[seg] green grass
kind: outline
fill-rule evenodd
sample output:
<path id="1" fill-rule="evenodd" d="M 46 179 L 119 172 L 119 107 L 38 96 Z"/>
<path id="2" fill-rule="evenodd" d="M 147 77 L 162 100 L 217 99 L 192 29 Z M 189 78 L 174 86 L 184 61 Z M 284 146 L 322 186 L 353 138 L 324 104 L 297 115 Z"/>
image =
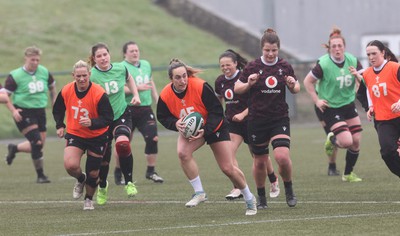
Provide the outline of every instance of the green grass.
<path id="1" fill-rule="evenodd" d="M 253 217 L 244 216 L 244 202 L 226 202 L 223 197 L 231 190 L 231 184 L 218 168 L 209 147 L 202 147 L 195 155 L 200 167 L 202 180 L 209 197 L 208 202 L 192 209 L 185 209 L 184 204 L 190 197 L 192 190 L 181 169 L 176 154 L 176 133 L 167 133 L 160 137 L 158 166 L 157 170 L 167 181 L 163 184 L 153 184 L 144 178 L 145 162 L 143 155 L 144 144 L 141 138 L 135 138 L 132 145 L 135 156 L 135 177 L 139 193 L 134 199 L 127 199 L 122 187 L 114 185 L 110 175 L 110 203 L 104 206 L 97 206 L 93 212 L 82 212 L 82 201 L 73 201 L 71 193 L 74 181 L 65 171 L 63 165 L 63 154 L 64 140 L 48 138 L 45 148 L 45 170 L 53 182 L 47 185 L 35 184 L 35 176 L 30 155 L 20 153 L 11 167 L 0 163 L 0 235 L 208 235 L 257 235 L 271 233 L 275 235 L 396 235 L 398 231 L 398 221 L 400 210 L 398 191 L 399 179 L 390 173 L 380 157 L 375 131 L 367 124 L 365 128 L 360 159 L 355 172 L 365 180 L 360 183 L 351 184 L 341 182 L 340 177 L 327 177 L 327 161 L 322 148 L 324 139 L 321 127 L 296 126 L 292 130 L 292 157 L 294 169 L 294 187 L 300 203 L 293 209 L 286 206 L 283 193 L 277 199 L 269 200 L 269 208 Z M 0 68 L 3 85 L 4 74 L 23 64 L 23 49 L 33 44 L 43 49 L 42 64 L 54 72 L 66 72 L 56 75 L 58 90 L 72 78 L 66 74 L 77 60 L 88 58 L 91 46 L 100 41 L 109 45 L 113 62 L 121 60 L 121 45 L 130 39 L 138 42 L 141 48 L 142 57 L 149 60 L 158 70 L 153 73 L 159 91 L 168 81 L 165 68 L 172 57 L 180 58 L 190 65 L 216 65 L 219 54 L 228 48 L 237 49 L 210 34 L 189 25 L 179 18 L 172 17 L 149 0 L 84 1 L 52 0 L 0 0 L 0 31 L 2 38 L 0 53 L 3 59 Z M 0 106 L 0 139 L 20 137 L 10 114 L 4 106 Z M 251 190 L 255 192 L 254 182 L 251 176 L 251 160 L 246 147 L 242 147 L 238 154 L 239 163 L 248 180 Z M 298 108 L 310 122 L 316 121 L 310 100 L 302 100 Z M 219 72 L 217 68 L 206 69 L 201 76 L 212 84 Z M 55 136 L 54 121 L 48 112 L 48 135 Z M 344 165 L 343 151 L 338 159 L 338 168 L 343 171 Z M 0 154 L 5 155 L 7 140 L 0 142 Z"/>
<path id="2" fill-rule="evenodd" d="M 205 70 L 199 76 L 213 85 L 216 78 L 221 72 L 217 67 L 219 55 L 228 48 L 232 48 L 250 60 L 252 59 L 241 50 L 223 41 L 211 34 L 188 24 L 178 17 L 173 17 L 149 0 L 116 0 L 112 2 L 104 0 L 88 1 L 50 0 L 34 0 L 30 1 L 20 0 L 0 0 L 0 32 L 2 39 L 0 46 L 0 54 L 3 59 L 0 65 L 0 82 L 3 86 L 5 77 L 11 70 L 23 65 L 23 51 L 27 46 L 36 45 L 44 51 L 40 62 L 54 73 L 58 91 L 71 80 L 70 72 L 73 64 L 80 59 L 86 60 L 90 54 L 91 46 L 98 42 L 105 42 L 109 45 L 112 61 L 118 61 L 122 60 L 121 48 L 124 43 L 131 40 L 136 41 L 140 46 L 142 58 L 150 61 L 154 69 L 153 77 L 159 92 L 169 81 L 166 69 L 171 58 L 178 57 L 190 65 L 200 67 Z M 0 105 L 0 139 L 11 138 L 22 138 L 17 129 L 10 113 L 5 106 Z M 316 120 L 309 97 L 304 90 L 298 94 L 298 120 L 309 122 Z M 55 126 L 49 105 L 47 111 L 47 125 L 49 136 L 55 135 Z"/>
<path id="3" fill-rule="evenodd" d="M 51 184 L 40 185 L 35 183 L 35 176 L 30 156 L 19 153 L 12 166 L 0 165 L 0 235 L 185 235 L 256 235 L 270 232 L 276 235 L 396 235 L 398 231 L 398 221 L 400 210 L 398 191 L 399 181 L 397 177 L 391 174 L 380 157 L 376 134 L 371 126 L 365 126 L 360 157 L 356 167 L 355 172 L 364 179 L 362 183 L 343 183 L 339 177 L 327 177 L 327 160 L 323 153 L 323 133 L 321 127 L 307 127 L 295 125 L 292 129 L 292 144 L 291 153 L 293 164 L 293 183 L 299 202 L 295 208 L 290 208 L 286 205 L 283 191 L 277 199 L 269 199 L 269 208 L 252 217 L 244 216 L 244 203 L 240 201 L 234 202 L 226 202 L 223 197 L 231 190 L 231 183 L 219 170 L 209 148 L 205 146 L 195 153 L 204 187 L 209 197 L 209 201 L 194 208 L 185 209 L 184 204 L 190 197 L 192 190 L 181 169 L 176 154 L 176 134 L 171 132 L 163 132 L 160 138 L 157 171 L 166 179 L 164 184 L 155 184 L 145 179 L 145 161 L 143 155 L 144 143 L 140 137 L 135 138 L 132 144 L 135 158 L 134 167 L 134 176 L 139 193 L 134 199 L 128 199 L 125 195 L 123 187 L 114 185 L 111 173 L 109 190 L 110 202 L 104 206 L 96 206 L 93 212 L 83 212 L 83 200 L 74 201 L 72 197 L 73 179 L 65 172 L 62 161 L 64 141 L 57 139 L 48 139 L 45 149 L 45 171 L 52 180 Z M 238 155 L 239 163 L 247 178 L 251 190 L 255 192 L 254 182 L 251 176 L 251 161 L 246 146 L 241 146 Z M 338 156 L 338 168 L 343 171 L 344 165 L 344 150 Z M 6 141 L 0 144 L 0 153 L 6 153 Z"/>
<path id="4" fill-rule="evenodd" d="M 85 59 L 89 56 L 91 46 L 97 42 L 104 42 L 108 44 L 111 50 L 112 60 L 122 60 L 122 45 L 126 42 L 132 40 L 138 42 L 141 47 L 142 57 L 151 61 L 154 66 L 167 66 L 171 57 L 179 57 L 191 64 L 217 64 L 218 56 L 225 50 L 228 45 L 214 36 L 185 23 L 182 19 L 171 16 L 149 0 L 116 0 L 112 4 L 105 0 L 88 1 L 50 0 L 37 0 L 27 2 L 23 0 L 8 1 L 0 0 L 1 6 L 0 15 L 2 23 L 0 30 L 3 42 L 0 46 L 0 52 L 6 59 L 0 64 L 0 72 L 7 72 L 21 64 L 25 47 L 35 44 L 43 49 L 42 62 L 52 71 L 70 71 L 74 63 L 79 59 Z"/>
<path id="5" fill-rule="evenodd" d="M 191 65 L 201 65 L 205 67 L 209 65 L 217 65 L 219 55 L 228 48 L 232 48 L 240 52 L 237 48 L 233 47 L 215 36 L 192 26 L 186 23 L 181 19 L 170 15 L 150 0 L 116 0 L 111 2 L 106 0 L 87 1 L 51 0 L 36 0 L 32 1 L 18 0 L 11 1 L 5 0 L 0 0 L 0 32 L 2 39 L 0 46 L 0 54 L 3 60 L 0 64 L 1 84 L 4 85 L 4 78 L 12 70 L 23 65 L 23 52 L 27 46 L 36 45 L 44 51 L 40 62 L 52 72 L 62 72 L 55 75 L 58 90 L 72 79 L 69 73 L 74 63 L 80 59 L 86 60 L 89 56 L 92 45 L 98 42 L 104 42 L 109 45 L 112 61 L 122 61 L 122 46 L 125 42 L 133 40 L 139 44 L 141 49 L 141 57 L 150 61 L 155 70 L 153 76 L 159 92 L 169 81 L 166 69 L 171 58 L 179 58 Z M 9 112 L 4 106 L 0 106 L 0 138 L 20 137 Z M 204 68 L 204 72 L 200 76 L 212 84 L 215 79 L 220 73 L 219 68 Z M 49 114 L 48 119 L 49 134 L 55 134 L 54 123 Z"/>

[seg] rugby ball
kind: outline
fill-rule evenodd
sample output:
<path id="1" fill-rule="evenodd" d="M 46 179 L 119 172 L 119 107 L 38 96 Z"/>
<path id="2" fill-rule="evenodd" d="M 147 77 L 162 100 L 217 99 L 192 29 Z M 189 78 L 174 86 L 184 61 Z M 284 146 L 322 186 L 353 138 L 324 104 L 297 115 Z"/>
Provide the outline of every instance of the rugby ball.
<path id="1" fill-rule="evenodd" d="M 201 114 L 197 112 L 191 112 L 193 113 L 189 113 L 182 121 L 184 124 L 185 122 L 185 128 L 182 134 L 185 138 L 189 138 L 189 137 L 197 135 L 198 131 L 200 130 L 204 123 L 204 120 Z"/>

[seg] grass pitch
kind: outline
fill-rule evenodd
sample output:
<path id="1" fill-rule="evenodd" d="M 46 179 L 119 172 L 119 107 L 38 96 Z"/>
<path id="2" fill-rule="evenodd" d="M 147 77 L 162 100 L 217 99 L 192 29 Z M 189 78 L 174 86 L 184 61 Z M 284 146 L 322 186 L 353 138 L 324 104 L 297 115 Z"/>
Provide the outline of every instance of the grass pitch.
<path id="1" fill-rule="evenodd" d="M 299 201 L 295 208 L 290 208 L 286 205 L 282 182 L 280 182 L 281 194 L 277 199 L 268 199 L 268 209 L 261 211 L 255 216 L 245 216 L 245 206 L 243 201 L 228 202 L 223 198 L 231 190 L 231 183 L 219 170 L 209 148 L 205 146 L 195 153 L 204 187 L 210 200 L 194 208 L 185 208 L 184 204 L 191 198 L 192 190 L 181 169 L 176 154 L 176 133 L 164 132 L 160 136 L 157 171 L 166 181 L 162 184 L 155 184 L 145 178 L 145 162 L 143 154 L 144 143 L 139 133 L 131 144 L 134 151 L 134 176 L 139 193 L 135 198 L 127 199 L 123 187 L 115 185 L 112 172 L 114 163 L 110 169 L 109 203 L 104 206 L 95 205 L 95 211 L 82 211 L 83 199 L 76 201 L 72 199 L 72 189 L 75 181 L 65 172 L 62 161 L 64 140 L 49 138 L 45 147 L 45 171 L 53 183 L 48 184 L 35 184 L 36 178 L 29 155 L 19 153 L 13 164 L 8 167 L 4 162 L 0 167 L 0 235 L 201 235 L 256 235 L 270 233 L 277 235 L 394 235 L 398 233 L 400 212 L 399 181 L 397 177 L 391 174 L 380 157 L 376 134 L 370 124 L 365 124 L 364 128 L 361 153 L 355 171 L 364 181 L 359 183 L 343 183 L 340 177 L 327 177 L 327 160 L 323 152 L 324 135 L 320 127 L 293 126 L 291 154 L 293 162 L 294 176 L 294 189 Z M 255 192 L 254 182 L 251 175 L 251 161 L 246 146 L 241 146 L 238 155 L 239 163 L 247 178 L 251 190 Z M 337 163 L 339 170 L 344 171 L 344 151 L 340 151 Z M 3 141 L 0 145 L 0 152 L 5 154 L 7 143 Z"/>

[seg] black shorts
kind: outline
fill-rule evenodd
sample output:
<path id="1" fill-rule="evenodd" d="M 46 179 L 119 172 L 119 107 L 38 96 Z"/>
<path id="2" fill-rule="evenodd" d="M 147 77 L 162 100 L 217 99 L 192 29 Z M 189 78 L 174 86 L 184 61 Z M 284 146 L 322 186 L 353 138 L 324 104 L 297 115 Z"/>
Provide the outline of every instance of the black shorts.
<path id="1" fill-rule="evenodd" d="M 322 125 L 324 130 L 327 136 L 330 132 L 330 131 L 329 127 L 328 129 L 323 119 L 323 114 L 319 108 L 316 108 L 318 107 L 314 105 L 314 109 L 316 114 L 319 121 L 320 122 L 322 123 L 323 121 L 323 125 Z"/>
<path id="2" fill-rule="evenodd" d="M 124 113 L 117 119 L 113 121 L 108 130 L 109 141 L 113 141 L 112 140 L 114 137 L 114 132 L 116 127 L 121 126 L 126 126 L 132 133 L 132 125 L 131 112 L 129 108 L 129 106 L 128 105 Z M 129 136 L 128 138 L 130 138 Z"/>
<path id="3" fill-rule="evenodd" d="M 106 146 L 108 141 L 107 132 L 105 132 L 105 133 L 97 137 L 93 138 L 84 138 L 74 135 L 67 133 L 65 136 L 66 141 L 67 139 L 66 146 L 72 146 L 77 147 L 84 151 L 88 150 L 99 155 L 103 156 L 106 149 Z"/>
<path id="4" fill-rule="evenodd" d="M 339 122 L 348 120 L 359 116 L 356 108 L 354 102 L 350 103 L 350 104 L 343 106 L 339 108 L 326 108 L 322 114 L 322 117 L 326 124 L 326 127 L 330 129 L 335 124 Z"/>
<path id="5" fill-rule="evenodd" d="M 231 121 L 233 122 L 229 122 L 229 132 L 235 134 L 239 135 L 243 138 L 244 142 L 244 143 L 248 144 L 248 126 L 246 121 L 244 122 L 235 122 Z"/>
<path id="6" fill-rule="evenodd" d="M 248 122 L 248 135 L 250 144 L 255 144 L 253 145 L 262 144 L 266 142 L 269 144 L 271 138 L 277 135 L 282 134 L 286 135 L 290 137 L 290 121 L 289 117 L 284 117 L 278 120 L 268 121 L 253 120 Z"/>
<path id="7" fill-rule="evenodd" d="M 128 106 L 131 113 L 132 121 L 132 133 L 136 127 L 138 129 L 144 137 L 148 137 L 152 139 L 156 136 L 157 136 L 157 123 L 156 118 L 151 107 L 149 106 Z"/>
<path id="8" fill-rule="evenodd" d="M 320 122 L 324 121 L 323 120 L 323 114 L 319 108 L 315 105 L 314 104 L 314 109 L 317 117 Z"/>
<path id="9" fill-rule="evenodd" d="M 224 119 L 223 123 L 219 129 L 215 132 L 204 137 L 205 140 L 208 145 L 218 142 L 223 141 L 230 141 L 229 128 L 228 122 L 225 120 Z"/>
<path id="10" fill-rule="evenodd" d="M 32 125 L 37 124 L 40 132 L 44 132 L 47 130 L 46 127 L 46 115 L 45 108 L 32 108 L 34 109 L 28 108 L 21 108 L 17 106 L 14 107 L 17 109 L 21 109 L 20 115 L 22 116 L 22 120 L 19 122 L 15 122 L 20 132 L 26 128 Z"/>

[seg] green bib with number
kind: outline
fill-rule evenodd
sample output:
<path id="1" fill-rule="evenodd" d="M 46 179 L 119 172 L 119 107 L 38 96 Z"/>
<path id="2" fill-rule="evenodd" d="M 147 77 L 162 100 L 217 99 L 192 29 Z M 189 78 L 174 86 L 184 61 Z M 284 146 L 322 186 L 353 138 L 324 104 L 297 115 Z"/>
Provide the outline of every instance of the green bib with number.
<path id="1" fill-rule="evenodd" d="M 140 60 L 140 66 L 138 67 L 135 66 L 126 61 L 121 62 L 126 66 L 126 67 L 134 79 L 137 86 L 143 84 L 150 84 L 150 82 L 152 78 L 152 73 L 151 66 L 149 62 L 145 60 Z M 139 91 L 139 95 L 141 103 L 140 106 L 150 106 L 152 103 L 152 91 L 150 88 L 149 90 L 145 90 Z M 133 96 L 132 94 L 128 94 L 127 96 L 126 94 L 126 101 L 128 104 L 132 100 Z"/>
<path id="2" fill-rule="evenodd" d="M 17 86 L 15 90 L 12 95 L 13 104 L 23 108 L 45 108 L 48 103 L 48 94 L 47 96 L 48 89 L 49 71 L 43 66 L 39 65 L 35 73 L 31 74 L 24 70 L 22 67 L 12 71 L 10 73 L 14 80 Z"/>
<path id="3" fill-rule="evenodd" d="M 112 67 L 107 71 L 101 71 L 95 67 L 92 68 L 90 80 L 94 83 L 98 84 L 103 87 L 107 94 L 109 98 L 114 114 L 114 120 L 117 120 L 125 111 L 127 104 L 125 100 L 125 96 L 124 87 L 126 83 L 127 77 L 127 69 L 123 64 L 119 63 L 112 63 Z"/>
<path id="4" fill-rule="evenodd" d="M 341 107 L 350 103 L 354 101 L 356 93 L 355 90 L 355 77 L 350 73 L 349 68 L 350 66 L 357 67 L 357 58 L 351 55 L 352 54 L 345 53 L 345 62 L 342 68 L 338 67 L 332 60 L 328 54 L 324 55 L 319 59 L 319 63 L 323 71 L 323 78 L 320 79 L 318 83 L 318 90 L 317 90 L 319 98 L 328 101 L 329 106 L 333 108 Z"/>

